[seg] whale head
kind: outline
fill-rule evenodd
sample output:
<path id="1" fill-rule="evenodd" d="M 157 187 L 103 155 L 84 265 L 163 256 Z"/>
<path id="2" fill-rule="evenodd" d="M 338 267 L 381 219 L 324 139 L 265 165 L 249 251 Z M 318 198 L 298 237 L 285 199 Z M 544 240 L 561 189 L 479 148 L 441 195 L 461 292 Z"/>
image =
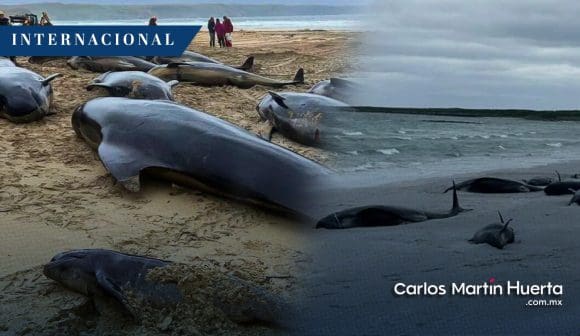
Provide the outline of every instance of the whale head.
<path id="1" fill-rule="evenodd" d="M 88 252 L 80 250 L 59 253 L 55 256 L 44 266 L 43 271 L 45 276 L 61 284 L 69 289 L 85 295 L 92 295 L 96 293 L 99 288 L 95 274 L 95 268 Z"/>

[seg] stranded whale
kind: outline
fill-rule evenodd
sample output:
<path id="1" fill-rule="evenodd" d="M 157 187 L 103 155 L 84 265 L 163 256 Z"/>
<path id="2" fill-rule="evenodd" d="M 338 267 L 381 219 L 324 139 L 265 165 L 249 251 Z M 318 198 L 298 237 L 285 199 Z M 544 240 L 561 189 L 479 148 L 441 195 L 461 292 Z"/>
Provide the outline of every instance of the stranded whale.
<path id="1" fill-rule="evenodd" d="M 121 72 L 108 72 L 96 78 L 87 86 L 87 90 L 90 91 L 98 87 L 106 89 L 110 96 L 121 97 L 126 97 L 138 99 L 163 100 L 173 100 L 172 87 L 178 84 L 178 81 L 165 82 L 157 77 L 138 71 L 125 71 Z"/>
<path id="2" fill-rule="evenodd" d="M 304 84 L 304 70 L 300 68 L 292 81 L 281 81 L 268 78 L 220 64 L 201 62 L 188 62 L 186 63 L 171 63 L 164 65 L 160 65 L 150 70 L 149 73 L 162 79 L 167 81 L 172 80 L 177 80 L 181 82 L 188 82 L 203 86 L 220 86 L 231 85 L 243 89 L 249 89 L 257 85 L 273 87 L 281 87 L 291 85 Z"/>
<path id="3" fill-rule="evenodd" d="M 53 92 L 51 82 L 62 75 L 55 74 L 45 78 L 38 74 L 29 70 L 22 68 L 10 66 L 0 67 L 0 116 L 16 123 L 24 123 L 39 120 L 52 113 L 50 109 L 51 105 Z"/>
<path id="4" fill-rule="evenodd" d="M 321 165 L 282 147 L 272 144 L 237 126 L 208 114 L 168 101 L 153 101 L 122 98 L 97 98 L 77 108 L 73 114 L 72 125 L 77 134 L 98 152 L 100 159 L 113 177 L 129 190 L 136 191 L 140 189 L 140 173 L 148 173 L 165 180 L 292 214 L 301 215 L 303 202 L 308 202 L 301 189 L 318 178 L 329 174 L 330 170 Z"/>
<path id="5" fill-rule="evenodd" d="M 475 244 L 479 244 L 486 243 L 499 249 L 502 249 L 506 245 L 514 242 L 515 236 L 514 230 L 508 226 L 513 219 L 509 219 L 506 221 L 504 221 L 503 216 L 498 212 L 500 220 L 500 223 L 496 223 L 488 225 L 483 228 L 476 233 L 469 241 L 470 242 Z"/>
<path id="6" fill-rule="evenodd" d="M 316 228 L 337 229 L 345 229 L 359 227 L 394 226 L 403 224 L 423 222 L 427 220 L 448 218 L 456 216 L 462 212 L 471 211 L 467 209 L 460 208 L 456 189 L 454 189 L 453 196 L 453 205 L 450 211 L 443 213 L 428 212 L 400 207 L 376 205 L 377 206 L 363 206 L 340 211 L 329 215 L 319 221 Z"/>
<path id="7" fill-rule="evenodd" d="M 543 190 L 543 188 L 533 186 L 522 183 L 521 182 L 504 179 L 485 177 L 469 180 L 461 183 L 457 185 L 457 189 L 477 193 L 515 193 L 534 192 Z M 445 190 L 445 193 L 453 189 L 453 186 Z"/>

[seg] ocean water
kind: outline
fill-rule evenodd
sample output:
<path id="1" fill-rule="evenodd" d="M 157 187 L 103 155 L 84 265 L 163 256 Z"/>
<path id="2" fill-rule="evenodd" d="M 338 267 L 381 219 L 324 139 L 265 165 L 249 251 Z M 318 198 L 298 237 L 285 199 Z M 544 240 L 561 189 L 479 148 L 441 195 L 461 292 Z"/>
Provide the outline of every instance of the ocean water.
<path id="1" fill-rule="evenodd" d="M 419 177 L 434 177 L 501 169 L 522 168 L 580 159 L 580 121 L 547 121 L 512 118 L 477 117 L 458 117 L 423 115 L 412 115 L 354 112 L 356 113 L 341 113 L 337 122 L 339 126 L 326 135 L 326 140 L 331 143 L 329 150 L 333 152 L 336 159 L 334 165 L 340 172 L 379 177 L 384 182 L 407 180 Z"/>
<path id="2" fill-rule="evenodd" d="M 249 17 L 238 17 L 232 18 L 236 30 L 301 30 L 305 29 L 318 30 L 339 30 L 348 31 L 357 30 L 360 25 L 360 18 L 352 15 L 323 15 L 321 16 L 301 16 Z M 137 19 L 139 20 L 96 21 L 53 21 L 57 25 L 144 25 L 148 23 L 148 20 Z M 208 18 L 193 18 L 190 20 L 182 19 L 160 18 L 158 22 L 161 25 L 203 25 L 205 30 Z"/>

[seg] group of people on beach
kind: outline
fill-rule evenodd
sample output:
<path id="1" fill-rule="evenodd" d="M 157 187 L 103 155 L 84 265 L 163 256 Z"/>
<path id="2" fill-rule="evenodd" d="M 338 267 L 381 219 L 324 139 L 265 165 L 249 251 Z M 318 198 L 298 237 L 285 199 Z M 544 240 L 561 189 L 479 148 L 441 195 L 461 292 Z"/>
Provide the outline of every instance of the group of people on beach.
<path id="1" fill-rule="evenodd" d="M 40 20 L 37 25 L 46 26 L 52 26 L 52 24 L 47 12 L 43 12 Z M 10 18 L 6 17 L 6 14 L 2 11 L 0 9 L 0 26 L 8 26 L 12 25 Z M 25 20 L 22 23 L 22 25 L 27 26 L 36 25 L 36 22 L 32 21 L 30 16 L 26 16 Z"/>
<path id="2" fill-rule="evenodd" d="M 210 47 L 216 47 L 216 34 L 220 48 L 229 48 L 233 46 L 233 36 L 232 36 L 234 29 L 231 19 L 227 16 L 223 16 L 223 21 L 220 21 L 220 19 L 215 19 L 212 16 L 208 21 L 207 27 L 209 32 L 210 40 Z"/>
<path id="3" fill-rule="evenodd" d="M 223 16 L 223 21 L 220 21 L 220 18 L 216 19 L 212 17 L 208 20 L 207 27 L 209 32 L 210 40 L 210 47 L 216 47 L 216 36 L 220 48 L 228 48 L 233 47 L 233 35 L 234 27 L 232 22 L 230 18 L 226 16 Z M 158 17 L 154 16 L 149 19 L 149 26 L 157 26 L 157 18 Z"/>

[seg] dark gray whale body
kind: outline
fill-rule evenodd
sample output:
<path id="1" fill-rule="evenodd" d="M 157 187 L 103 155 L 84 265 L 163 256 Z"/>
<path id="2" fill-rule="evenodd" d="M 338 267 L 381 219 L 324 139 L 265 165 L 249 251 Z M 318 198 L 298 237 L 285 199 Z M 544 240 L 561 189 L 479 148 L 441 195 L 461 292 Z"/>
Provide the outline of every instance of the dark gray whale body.
<path id="1" fill-rule="evenodd" d="M 172 102 L 139 100 L 123 98 L 97 98 L 77 108 L 73 114 L 72 124 L 77 134 L 98 152 L 100 159 L 113 177 L 129 190 L 138 191 L 140 187 L 139 174 L 145 172 L 176 183 L 292 214 L 300 215 L 301 202 L 307 202 L 300 188 L 315 179 L 330 173 L 328 169 L 293 152 L 268 142 L 226 121 Z"/>
<path id="2" fill-rule="evenodd" d="M 515 193 L 534 192 L 543 190 L 543 188 L 529 185 L 521 182 L 497 178 L 484 177 L 470 180 L 461 183 L 457 185 L 457 189 L 477 193 Z M 453 189 L 453 186 L 444 191 L 447 192 Z"/>
<path id="3" fill-rule="evenodd" d="M 345 111 L 349 106 L 337 100 L 315 94 L 303 93 L 286 92 L 278 93 L 270 92 L 264 96 L 256 108 L 260 116 L 263 121 L 268 120 L 273 129 L 288 138 L 304 145 L 315 145 L 320 143 L 321 139 L 321 128 L 325 118 L 325 114 L 337 111 Z"/>
<path id="4" fill-rule="evenodd" d="M 172 87 L 180 83 L 176 81 L 166 82 L 156 77 L 140 71 L 124 71 L 122 72 L 108 72 L 96 78 L 87 86 L 87 90 L 91 91 L 95 88 L 100 87 L 106 89 L 110 96 L 119 97 L 126 97 L 139 99 L 162 100 L 173 100 Z"/>
<path id="5" fill-rule="evenodd" d="M 75 250 L 61 253 L 52 258 L 50 262 L 44 266 L 43 273 L 49 278 L 58 282 L 67 288 L 90 297 L 112 297 L 117 301 L 134 316 L 138 315 L 128 302 L 128 293 L 137 296 L 139 300 L 146 304 L 158 307 L 177 304 L 183 297 L 175 284 L 155 283 L 147 280 L 148 273 L 155 268 L 166 267 L 171 263 L 162 260 L 125 254 L 107 250 L 93 249 L 91 250 Z"/>
<path id="6" fill-rule="evenodd" d="M 20 123 L 30 122 L 42 119 L 47 115 L 51 114 L 50 108 L 53 92 L 51 84 L 52 80 L 60 76 L 60 74 L 55 74 L 45 78 L 38 74 L 29 70 L 22 68 L 10 66 L 0 67 L 0 117 L 5 118 L 13 122 Z"/>
<path id="7" fill-rule="evenodd" d="M 351 81 L 343 79 L 337 78 L 331 78 L 331 79 L 319 82 L 312 87 L 308 92 L 309 93 L 315 94 L 328 97 L 334 99 L 345 102 L 353 95 L 355 94 L 355 83 Z"/>
<path id="8" fill-rule="evenodd" d="M 191 292 L 183 293 L 178 285 L 179 278 L 158 281 L 149 276 L 151 271 L 177 265 L 167 261 L 141 256 L 131 255 L 103 249 L 83 249 L 64 252 L 57 255 L 42 269 L 45 276 L 61 284 L 66 288 L 95 299 L 112 298 L 136 319 L 140 319 L 141 309 L 145 306 L 154 308 L 166 315 L 168 309 L 176 308 L 177 304 L 188 304 L 186 296 Z M 206 304 L 211 304 L 220 309 L 231 321 L 240 323 L 261 322 L 274 322 L 276 318 L 278 300 L 260 288 L 252 285 L 236 277 L 202 267 L 188 267 L 186 277 L 203 278 L 208 280 L 201 283 L 195 282 L 196 286 L 210 286 L 200 289 L 205 295 L 197 299 L 207 300 Z M 235 298 L 221 293 L 229 291 L 235 291 Z"/>
<path id="9" fill-rule="evenodd" d="M 344 229 L 360 227 L 394 226 L 403 224 L 423 222 L 434 219 L 440 219 L 453 217 L 464 211 L 471 211 L 468 209 L 464 209 L 460 207 L 456 190 L 453 191 L 453 205 L 451 211 L 444 213 L 437 213 L 421 211 L 399 207 L 378 205 L 374 206 L 366 206 L 358 207 L 337 212 L 327 216 L 319 221 L 316 227 L 330 229 Z"/>
<path id="10" fill-rule="evenodd" d="M 299 69 L 292 81 L 282 81 L 268 78 L 221 64 L 202 62 L 187 62 L 185 63 L 171 63 L 164 65 L 160 65 L 150 70 L 148 73 L 167 81 L 172 80 L 177 80 L 181 82 L 187 82 L 202 86 L 224 86 L 228 85 L 235 86 L 241 89 L 249 89 L 257 85 L 273 87 L 282 87 L 290 85 L 304 84 L 304 69 Z"/>
<path id="11" fill-rule="evenodd" d="M 190 51 L 185 51 L 181 56 L 173 57 L 162 57 L 158 56 L 153 58 L 153 62 L 160 64 L 178 63 L 189 62 L 201 62 L 219 64 L 223 64 L 223 63 L 211 58 L 201 54 Z M 254 66 L 255 57 L 251 56 L 246 59 L 246 60 L 241 66 L 233 68 L 245 71 L 251 71 Z"/>
<path id="12" fill-rule="evenodd" d="M 552 196 L 563 195 L 574 194 L 576 190 L 580 190 L 580 181 L 561 181 L 559 182 L 555 182 L 548 185 L 544 190 L 545 194 Z"/>
<path id="13" fill-rule="evenodd" d="M 140 71 L 147 72 L 157 65 L 138 57 L 128 56 L 118 57 L 120 56 L 102 57 L 74 56 L 67 61 L 67 65 L 73 69 L 77 70 L 79 69 L 83 69 L 94 72 L 103 73 L 110 71 Z"/>
<path id="14" fill-rule="evenodd" d="M 508 226 L 513 219 L 510 219 L 504 222 L 503 216 L 498 212 L 500 219 L 500 223 L 496 223 L 488 225 L 483 228 L 476 233 L 476 234 L 468 241 L 475 244 L 479 244 L 486 243 L 499 249 L 502 249 L 506 245 L 514 242 L 515 236 L 514 230 Z"/>

